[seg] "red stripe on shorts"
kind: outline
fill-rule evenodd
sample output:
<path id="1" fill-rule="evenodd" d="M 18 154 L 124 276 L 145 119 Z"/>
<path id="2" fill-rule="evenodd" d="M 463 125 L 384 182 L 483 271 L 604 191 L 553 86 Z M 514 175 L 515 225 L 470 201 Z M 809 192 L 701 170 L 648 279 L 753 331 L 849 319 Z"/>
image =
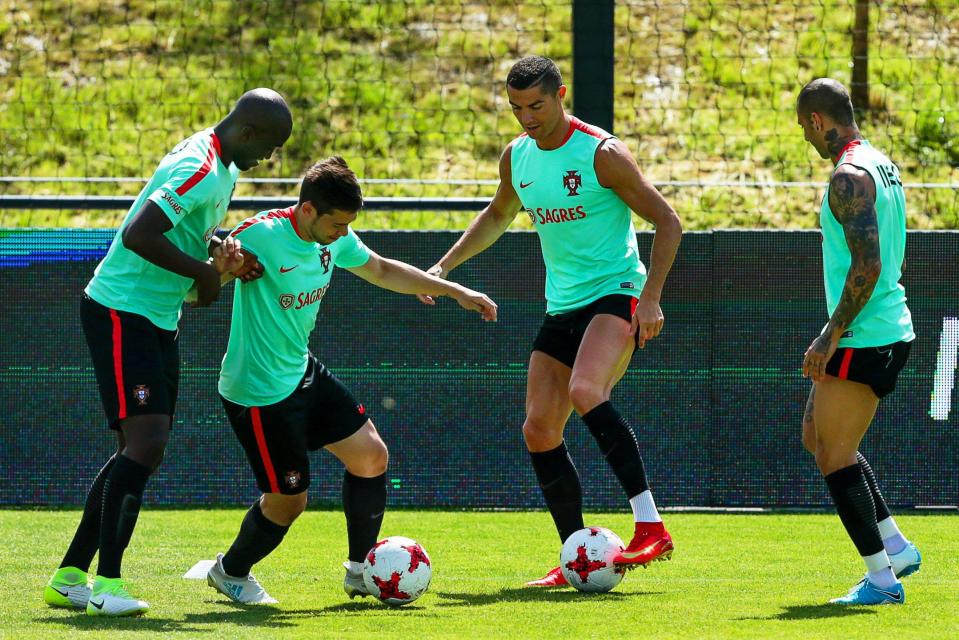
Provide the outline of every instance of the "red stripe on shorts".
<path id="1" fill-rule="evenodd" d="M 122 331 L 120 319 L 115 309 L 109 309 L 112 323 L 112 335 L 114 372 L 117 388 L 119 408 L 118 409 L 118 419 L 123 419 L 127 417 L 127 411 L 123 379 L 122 358 Z"/>
<path id="2" fill-rule="evenodd" d="M 251 406 L 250 411 L 255 437 L 268 479 L 272 493 L 280 493 L 280 491 L 275 472 L 266 444 L 259 408 Z"/>
<path id="3" fill-rule="evenodd" d="M 633 315 L 635 315 L 635 312 L 638 305 L 638 298 L 633 297 L 631 298 L 630 307 L 630 317 L 632 318 Z"/>
<path id="4" fill-rule="evenodd" d="M 839 378 L 844 380 L 848 378 L 848 374 L 854 350 L 851 348 L 846 348 L 846 352 L 844 353 L 839 372 Z"/>

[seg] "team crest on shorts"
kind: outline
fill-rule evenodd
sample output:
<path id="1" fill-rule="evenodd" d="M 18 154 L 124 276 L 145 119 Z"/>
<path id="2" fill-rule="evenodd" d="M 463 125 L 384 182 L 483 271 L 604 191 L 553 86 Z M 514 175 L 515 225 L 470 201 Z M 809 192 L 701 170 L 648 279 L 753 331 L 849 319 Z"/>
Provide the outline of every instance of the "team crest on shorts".
<path id="1" fill-rule="evenodd" d="M 563 185 L 568 191 L 568 196 L 577 196 L 579 188 L 582 186 L 582 180 L 580 171 L 572 170 L 568 170 L 563 176 Z"/>
<path id="2" fill-rule="evenodd" d="M 279 303 L 282 309 L 285 310 L 291 308 L 295 299 L 292 294 L 284 293 L 279 296 Z"/>
<path id="3" fill-rule="evenodd" d="M 136 386 L 133 390 L 133 394 L 137 401 L 140 406 L 145 406 L 150 395 L 150 391 L 148 387 L 142 384 Z"/>
<path id="4" fill-rule="evenodd" d="M 322 247 L 320 253 L 320 259 L 321 265 L 324 270 L 324 274 L 328 273 L 331 262 L 331 255 L 330 250 L 326 247 Z"/>
<path id="5" fill-rule="evenodd" d="M 301 476 L 300 472 L 293 470 L 295 471 L 288 471 L 285 476 L 285 481 L 288 487 L 292 488 L 296 488 L 300 484 Z"/>

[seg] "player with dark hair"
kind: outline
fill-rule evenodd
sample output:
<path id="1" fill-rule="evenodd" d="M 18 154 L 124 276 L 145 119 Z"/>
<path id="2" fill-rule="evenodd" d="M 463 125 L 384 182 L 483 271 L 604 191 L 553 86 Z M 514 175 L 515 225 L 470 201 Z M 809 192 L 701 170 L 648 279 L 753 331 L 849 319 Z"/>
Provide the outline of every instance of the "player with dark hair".
<path id="1" fill-rule="evenodd" d="M 196 288 L 197 306 L 207 306 L 217 299 L 223 274 L 233 271 L 245 278 L 255 278 L 259 272 L 255 263 L 245 261 L 238 242 L 230 240 L 211 252 L 208 245 L 219 222 L 224 220 L 239 172 L 251 169 L 285 143 L 292 130 L 291 113 L 281 95 L 269 89 L 255 89 L 244 94 L 222 122 L 179 143 L 163 160 L 134 203 L 84 293 L 79 309 L 109 427 L 117 432 L 118 450 L 99 471 L 90 489 L 78 528 L 59 568 L 46 586 L 43 599 L 52 606 L 85 608 L 89 615 L 120 616 L 142 614 L 149 605 L 130 596 L 120 575 L 122 556 L 134 529 L 147 480 L 161 462 L 172 425 L 178 386 L 179 364 L 177 330 L 182 304 L 192 286 Z M 99 565 L 91 588 L 88 584 L 88 568 L 99 550 Z"/>
<path id="2" fill-rule="evenodd" d="M 915 336 L 903 286 L 899 283 L 906 242 L 905 198 L 898 166 L 863 139 L 854 118 L 854 111 L 846 87 L 834 80 L 822 77 L 807 84 L 797 98 L 797 117 L 806 139 L 822 157 L 835 165 L 820 211 L 824 276 L 829 321 L 804 354 L 803 374 L 813 382 L 803 419 L 803 444 L 815 457 L 843 524 L 867 567 L 867 574 L 847 595 L 830 601 L 842 605 L 903 604 L 905 597 L 900 578 L 919 570 L 921 558 L 916 546 L 903 537 L 882 497 L 871 468 L 858 449 L 878 407 L 880 399 L 892 392 Z"/>
<path id="3" fill-rule="evenodd" d="M 304 177 L 297 206 L 263 213 L 241 223 L 231 234 L 259 259 L 265 271 L 262 279 L 236 286 L 229 343 L 222 365 L 219 384 L 220 396 L 236 435 L 241 442 L 263 495 L 251 506 L 229 551 L 219 555 L 208 573 L 208 583 L 233 601 L 248 604 L 275 603 L 249 571 L 279 545 L 291 525 L 306 507 L 310 475 L 308 451 L 324 448 L 344 463 L 343 504 L 347 524 L 348 550 L 344 588 L 349 597 L 368 595 L 360 570 L 366 555 L 376 542 L 386 505 L 387 449 L 361 403 L 308 349 L 309 336 L 316 323 L 320 303 L 328 289 L 334 266 L 345 268 L 376 286 L 402 293 L 452 297 L 465 309 L 479 312 L 485 320 L 496 320 L 496 305 L 484 295 L 427 274 L 403 262 L 383 258 L 367 248 L 350 227 L 363 203 L 359 182 L 341 157 L 330 158 L 313 166 Z M 330 330 L 323 339 L 344 339 L 340 332 Z"/>
<path id="4" fill-rule="evenodd" d="M 562 542 L 583 525 L 580 479 L 562 436 L 573 409 L 582 417 L 621 484 L 634 512 L 635 530 L 631 543 L 615 560 L 619 565 L 635 566 L 670 557 L 674 546 L 656 508 L 633 430 L 609 400 L 613 388 L 625 372 L 637 345 L 641 348 L 661 332 L 664 320 L 659 300 L 681 238 L 681 224 L 676 213 L 642 173 L 625 145 L 612 135 L 565 113 L 562 102 L 567 89 L 554 62 L 547 58 L 532 55 L 517 62 L 508 73 L 506 88 L 512 111 L 525 132 L 506 147 L 499 164 L 500 182 L 494 198 L 430 272 L 444 278 L 451 270 L 490 246 L 503 234 L 521 207 L 527 214 L 540 238 L 546 269 L 546 316 L 532 347 L 528 372 L 524 437 L 540 487 Z M 649 274 L 639 258 L 631 210 L 656 226 Z M 558 567 L 530 586 L 555 586 L 567 584 Z"/>

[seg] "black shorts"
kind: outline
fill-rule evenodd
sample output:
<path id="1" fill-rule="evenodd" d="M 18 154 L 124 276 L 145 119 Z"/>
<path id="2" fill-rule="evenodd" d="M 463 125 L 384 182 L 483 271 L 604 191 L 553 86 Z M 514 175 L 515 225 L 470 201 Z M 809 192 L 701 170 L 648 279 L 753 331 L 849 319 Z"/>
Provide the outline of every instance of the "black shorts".
<path id="1" fill-rule="evenodd" d="M 310 354 L 305 375 L 293 393 L 277 403 L 260 407 L 245 407 L 220 396 L 233 429 L 245 451 L 256 478 L 258 488 L 265 493 L 299 494 L 308 489 L 310 482 L 310 470 L 308 452 L 342 440 L 356 433 L 368 420 L 364 407 L 356 400 L 347 387 Z"/>
<path id="2" fill-rule="evenodd" d="M 615 315 L 631 323 L 638 299 L 630 295 L 612 294 L 600 298 L 584 307 L 556 315 L 547 314 L 533 344 L 532 351 L 540 351 L 551 356 L 571 368 L 587 328 L 594 316 L 601 314 Z"/>
<path id="3" fill-rule="evenodd" d="M 848 348 L 839 347 L 826 366 L 826 373 L 835 377 L 865 384 L 871 387 L 878 398 L 882 398 L 894 390 L 899 373 L 907 361 L 911 348 L 911 342 L 898 342 L 880 347 Z"/>
<path id="4" fill-rule="evenodd" d="M 179 369 L 178 332 L 160 329 L 144 316 L 108 308 L 83 294 L 80 305 L 80 313 L 83 331 L 91 354 L 102 403 L 111 429 L 119 429 L 121 420 L 135 415 L 158 414 L 170 416 L 172 423 L 178 390 Z"/>

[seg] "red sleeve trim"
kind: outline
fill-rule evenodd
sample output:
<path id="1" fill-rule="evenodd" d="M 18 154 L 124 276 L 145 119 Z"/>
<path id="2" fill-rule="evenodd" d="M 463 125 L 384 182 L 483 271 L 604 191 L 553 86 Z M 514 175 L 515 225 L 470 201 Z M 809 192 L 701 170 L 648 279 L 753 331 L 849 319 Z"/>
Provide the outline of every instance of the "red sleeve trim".
<path id="1" fill-rule="evenodd" d="M 239 225 L 230 235 L 235 236 L 245 230 L 254 225 L 267 219 L 284 218 L 290 218 L 296 230 L 296 225 L 293 213 L 295 205 L 287 208 L 272 210 L 264 214 L 249 218 Z"/>
<path id="2" fill-rule="evenodd" d="M 176 190 L 177 196 L 182 196 L 195 186 L 198 183 L 212 170 L 214 158 L 220 156 L 221 152 L 220 142 L 215 133 L 211 133 L 211 144 L 208 150 L 206 159 L 201 167 Z"/>

